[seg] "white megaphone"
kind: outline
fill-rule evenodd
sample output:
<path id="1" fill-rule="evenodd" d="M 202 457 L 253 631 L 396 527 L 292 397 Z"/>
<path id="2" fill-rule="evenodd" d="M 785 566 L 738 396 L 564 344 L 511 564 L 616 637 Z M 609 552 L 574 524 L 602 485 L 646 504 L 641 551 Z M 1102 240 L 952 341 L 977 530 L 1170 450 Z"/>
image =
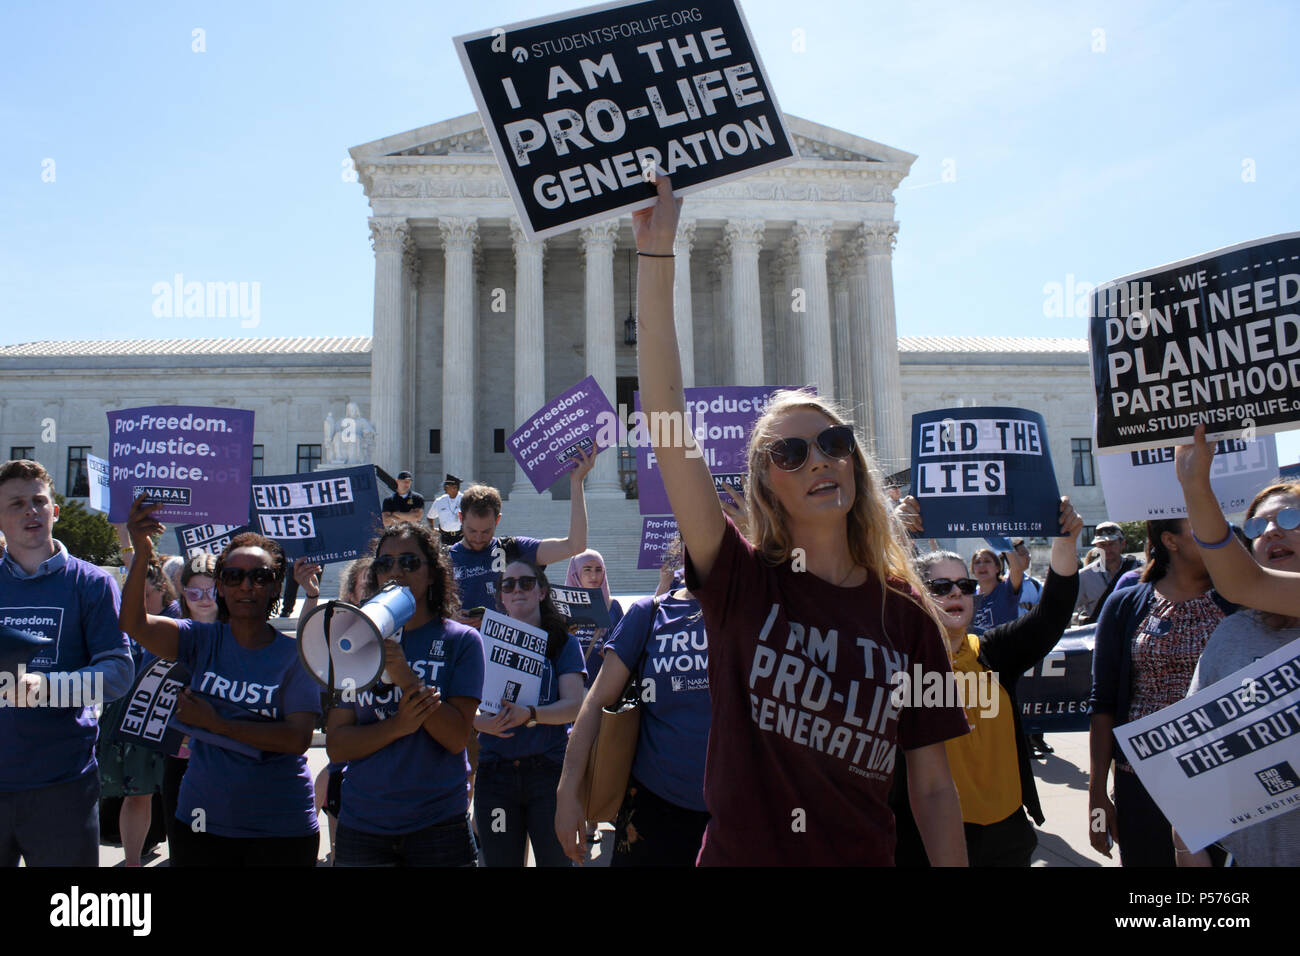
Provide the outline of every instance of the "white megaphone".
<path id="1" fill-rule="evenodd" d="M 384 640 L 390 639 L 400 640 L 400 629 L 415 613 L 416 603 L 410 588 L 391 582 L 360 607 L 341 601 L 331 601 L 317 607 L 298 624 L 298 652 L 303 665 L 322 686 L 329 690 L 357 692 L 367 689 L 387 674 L 384 668 Z"/>

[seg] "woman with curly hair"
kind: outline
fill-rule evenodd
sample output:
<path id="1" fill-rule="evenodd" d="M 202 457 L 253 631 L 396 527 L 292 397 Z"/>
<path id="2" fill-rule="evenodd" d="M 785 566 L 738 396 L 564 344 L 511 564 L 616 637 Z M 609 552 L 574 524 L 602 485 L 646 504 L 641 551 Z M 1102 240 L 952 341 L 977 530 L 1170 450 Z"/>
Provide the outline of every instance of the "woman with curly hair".
<path id="1" fill-rule="evenodd" d="M 710 817 L 698 863 L 709 865 L 893 865 L 895 824 L 887 800 L 898 746 L 907 751 L 911 804 L 931 860 L 938 865 L 966 864 L 961 811 L 942 743 L 969 730 L 959 706 L 895 708 L 891 677 L 901 670 L 917 685 L 931 671 L 948 685 L 950 668 L 935 605 L 924 594 L 875 466 L 858 446 L 852 429 L 827 401 L 805 392 L 774 394 L 752 430 L 748 452 L 746 535 L 725 516 L 707 466 L 694 443 L 655 443 L 663 478 L 687 550 L 686 585 L 702 606 L 709 640 L 708 674 L 712 711 L 703 793 Z M 673 250 L 679 210 L 666 177 L 659 176 L 657 205 L 633 214 L 638 254 L 639 377 L 643 412 L 685 417 L 681 371 L 673 315 Z"/>
<path id="2" fill-rule="evenodd" d="M 580 643 L 567 632 L 567 622 L 552 602 L 545 571 L 533 561 L 515 560 L 508 564 L 498 579 L 496 594 L 500 610 L 513 619 L 545 631 L 548 635 L 538 705 L 525 707 L 503 699 L 495 716 L 480 714 L 474 721 L 480 733 L 480 752 L 474 802 L 487 867 L 522 867 L 525 863 L 525 837 L 531 844 L 537 866 L 569 866 L 569 862 L 555 834 L 555 820 L 558 788 L 566 750 L 569 728 L 583 702 L 585 672 Z"/>
<path id="3" fill-rule="evenodd" d="M 379 682 L 330 709 L 327 726 L 327 751 L 332 762 L 348 764 L 342 783 L 334 858 L 335 866 L 474 866 L 478 855 L 468 819 L 468 781 L 470 769 L 466 749 L 482 687 L 484 668 L 483 644 L 477 631 L 450 619 L 460 607 L 449 560 L 429 527 L 400 521 L 386 528 L 371 546 L 372 559 L 366 573 L 366 590 L 372 594 L 391 582 L 411 589 L 417 608 L 397 639 L 385 640 L 385 671 Z"/>
<path id="4" fill-rule="evenodd" d="M 279 592 L 286 570 L 285 556 L 277 542 L 252 532 L 235 535 L 215 562 L 218 620 L 214 623 L 149 615 L 145 607 L 145 567 L 153 552 L 152 536 L 165 530 L 141 496 L 133 503 L 127 525 L 137 555 L 124 589 L 119 626 L 155 656 L 185 664 L 193 676 L 179 703 L 175 719 L 195 729 L 192 755 L 180 789 L 171 859 L 173 866 L 314 866 L 319 842 L 319 827 L 306 757 L 320 705 L 318 687 L 299 661 L 296 641 L 275 631 L 267 621 L 278 612 Z"/>

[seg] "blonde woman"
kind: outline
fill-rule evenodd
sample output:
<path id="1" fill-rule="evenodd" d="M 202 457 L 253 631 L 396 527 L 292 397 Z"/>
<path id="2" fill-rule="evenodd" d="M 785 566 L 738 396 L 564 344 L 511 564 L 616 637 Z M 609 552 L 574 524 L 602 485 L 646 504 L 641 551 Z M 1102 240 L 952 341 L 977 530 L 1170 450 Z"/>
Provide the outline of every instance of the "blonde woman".
<path id="1" fill-rule="evenodd" d="M 879 474 L 854 440 L 853 431 L 826 401 L 800 391 L 776 394 L 753 428 L 748 452 L 747 539 L 725 516 L 706 465 L 694 448 L 656 444 L 663 478 L 688 553 L 686 584 L 702 606 L 709 639 L 708 675 L 712 712 L 703 794 L 710 816 L 699 858 L 700 865 L 893 865 L 895 824 L 887 802 L 898 746 L 907 752 L 911 805 L 931 860 L 938 865 L 966 865 L 961 811 L 942 742 L 969 731 L 965 716 L 958 706 L 896 708 L 890 700 L 897 671 L 913 679 L 950 669 L 937 616 L 896 533 Z M 673 247 L 679 210 L 666 177 L 658 178 L 656 206 L 633 214 L 638 253 L 639 377 L 644 412 L 683 415 L 682 377 L 673 318 Z"/>

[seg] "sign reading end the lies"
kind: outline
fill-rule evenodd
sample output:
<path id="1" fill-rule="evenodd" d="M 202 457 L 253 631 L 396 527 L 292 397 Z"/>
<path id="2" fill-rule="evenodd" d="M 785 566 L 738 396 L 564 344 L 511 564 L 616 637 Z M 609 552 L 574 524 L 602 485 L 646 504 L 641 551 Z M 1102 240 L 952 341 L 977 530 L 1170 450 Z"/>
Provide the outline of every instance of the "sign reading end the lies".
<path id="1" fill-rule="evenodd" d="M 717 0 L 697 5 L 668 0 L 644 0 L 591 7 L 458 36 L 454 42 L 525 232 L 536 239 L 653 204 L 655 189 L 646 180 L 646 171 L 666 170 L 679 196 L 798 158 L 743 15 L 735 0 Z"/>
<path id="2" fill-rule="evenodd" d="M 919 502 L 926 537 L 1055 536 L 1059 530 L 1059 498 L 1044 421 L 1039 413 L 1019 408 L 986 406 L 942 409 L 914 414 L 912 422 L 912 489 Z"/>
<path id="3" fill-rule="evenodd" d="M 1257 435 L 1289 429 L 1300 423 L 1300 232 L 1248 242 L 1122 278 L 1098 288 L 1093 294 L 1090 327 L 1091 368 L 1097 408 L 1096 435 L 1099 452 L 1129 451 L 1185 443 L 1203 423 L 1209 438 L 1253 439 Z"/>

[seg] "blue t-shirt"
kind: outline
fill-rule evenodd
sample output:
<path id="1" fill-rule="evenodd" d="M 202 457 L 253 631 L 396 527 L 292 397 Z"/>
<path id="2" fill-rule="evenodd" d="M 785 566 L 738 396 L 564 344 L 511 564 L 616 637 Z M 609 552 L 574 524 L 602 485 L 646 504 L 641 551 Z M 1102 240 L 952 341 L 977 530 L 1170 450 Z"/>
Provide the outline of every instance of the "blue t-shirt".
<path id="1" fill-rule="evenodd" d="M 973 624 L 980 632 L 1016 619 L 1019 611 L 1017 593 L 1013 591 L 1008 580 L 1002 579 L 990 594 L 977 596 Z"/>
<path id="2" fill-rule="evenodd" d="M 494 553 L 499 549 L 501 538 L 494 538 L 489 547 L 479 551 L 470 550 L 462 539 L 449 549 L 454 575 L 463 610 L 481 606 L 493 610 L 498 609 L 495 589 L 498 572 L 493 570 Z M 519 548 L 518 557 L 535 563 L 539 539 L 516 536 L 515 541 Z M 515 557 L 513 553 L 506 558 L 507 562 Z"/>
<path id="3" fill-rule="evenodd" d="M 0 562 L 0 624 L 55 640 L 25 665 L 25 672 L 73 672 L 112 655 L 128 661 L 128 638 L 119 629 L 120 592 L 112 577 L 95 566 L 69 555 L 55 563 L 59 569 L 30 579 L 16 576 L 7 559 Z M 97 771 L 95 752 L 98 724 L 94 710 L 93 687 L 78 683 L 78 689 L 93 691 L 83 695 L 81 707 L 0 707 L 0 792 L 30 790 L 68 782 Z"/>
<path id="4" fill-rule="evenodd" d="M 711 718 L 708 672 L 708 642 L 699 602 L 679 599 L 670 592 L 655 606 L 653 598 L 639 599 L 630 606 L 607 646 L 639 680 L 642 701 L 639 737 L 632 769 L 633 775 L 654 794 L 679 806 L 698 811 L 706 811 L 703 788 L 705 761 Z M 653 680 L 654 700 L 646 701 L 644 680 Z"/>
<path id="5" fill-rule="evenodd" d="M 368 756 L 348 762 L 340 798 L 340 822 L 357 830 L 377 834 L 406 834 L 467 813 L 469 763 L 465 749 L 451 753 L 422 727 Z M 426 685 L 439 690 L 445 708 L 453 697 L 481 699 L 485 662 L 480 632 L 455 622 L 436 618 L 417 629 L 404 631 L 400 644 L 413 671 Z M 397 715 L 401 689 L 382 681 L 356 695 L 356 700 L 345 705 L 356 714 L 358 725 L 365 726 Z"/>
<path id="6" fill-rule="evenodd" d="M 593 646 L 586 651 L 587 687 L 594 685 L 602 665 L 604 653 L 624 613 L 620 603 L 612 598 L 609 606 L 610 626 L 603 634 L 598 634 Z"/>
<path id="7" fill-rule="evenodd" d="M 289 837 L 319 832 L 312 780 L 305 755 L 268 753 L 255 758 L 195 738 L 191 744 L 192 752 L 179 794 L 176 816 L 185 826 L 196 822 L 195 808 L 202 808 L 207 832 L 224 837 Z M 278 633 L 271 644 L 253 651 L 240 645 L 226 622 L 205 623 L 184 619 L 177 622 L 180 628 L 178 660 L 192 670 L 190 688 L 225 703 L 213 705 L 227 718 L 251 713 L 279 722 L 292 713 L 320 714 L 320 687 L 300 663 L 296 640 Z"/>
<path id="8" fill-rule="evenodd" d="M 571 725 L 539 724 L 532 728 L 521 725 L 509 731 L 513 736 L 506 738 L 486 733 L 479 733 L 480 751 L 480 764 L 506 760 L 515 760 L 533 756 L 544 756 L 562 764 Z M 559 676 L 574 673 L 586 675 L 580 643 L 569 635 L 555 660 L 546 659 L 543 668 L 538 706 L 547 705 L 559 700 Z"/>

